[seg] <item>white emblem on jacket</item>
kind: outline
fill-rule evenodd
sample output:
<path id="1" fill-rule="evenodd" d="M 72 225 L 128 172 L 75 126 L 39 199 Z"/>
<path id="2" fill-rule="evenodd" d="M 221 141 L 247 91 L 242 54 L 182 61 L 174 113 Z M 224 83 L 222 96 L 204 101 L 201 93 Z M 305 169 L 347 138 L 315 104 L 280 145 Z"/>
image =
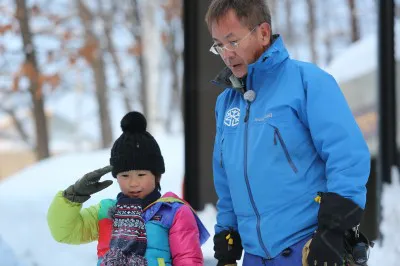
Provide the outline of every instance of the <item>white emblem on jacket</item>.
<path id="1" fill-rule="evenodd" d="M 240 109 L 236 107 L 228 110 L 225 115 L 224 122 L 225 125 L 231 127 L 237 126 L 239 124 L 240 114 Z"/>

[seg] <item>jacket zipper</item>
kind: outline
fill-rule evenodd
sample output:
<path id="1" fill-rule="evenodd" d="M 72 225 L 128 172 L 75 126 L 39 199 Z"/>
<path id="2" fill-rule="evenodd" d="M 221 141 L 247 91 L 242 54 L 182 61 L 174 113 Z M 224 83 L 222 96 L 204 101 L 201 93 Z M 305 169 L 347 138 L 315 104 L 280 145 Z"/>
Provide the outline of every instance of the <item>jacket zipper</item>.
<path id="1" fill-rule="evenodd" d="M 280 143 L 283 149 L 287 160 L 290 166 L 295 173 L 299 172 L 293 161 L 290 155 L 286 145 L 284 141 L 278 128 L 276 127 L 274 127 L 274 145 L 277 145 L 277 142 L 276 137 L 278 137 Z"/>
<path id="2" fill-rule="evenodd" d="M 256 231 L 257 229 L 258 240 L 262 248 L 266 255 L 267 259 L 270 259 L 270 256 L 264 243 L 263 242 L 261 232 L 260 223 L 261 218 L 257 208 L 251 191 L 247 170 L 247 160 L 248 138 L 248 122 L 250 110 L 250 107 L 251 103 L 247 102 L 245 119 L 244 120 L 245 124 L 244 145 L 244 174 L 246 185 L 251 203 L 257 218 Z M 249 76 L 251 83 L 252 81 L 254 69 L 252 69 L 252 71 L 250 77 Z M 248 87 L 252 89 L 252 86 Z"/>

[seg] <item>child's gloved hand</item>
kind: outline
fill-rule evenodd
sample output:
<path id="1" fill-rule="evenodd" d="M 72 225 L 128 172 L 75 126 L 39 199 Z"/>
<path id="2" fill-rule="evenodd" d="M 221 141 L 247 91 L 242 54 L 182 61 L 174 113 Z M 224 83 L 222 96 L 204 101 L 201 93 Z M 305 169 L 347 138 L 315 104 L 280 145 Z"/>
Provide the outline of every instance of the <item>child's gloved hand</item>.
<path id="1" fill-rule="evenodd" d="M 240 236 L 237 231 L 232 231 L 224 230 L 214 236 L 213 241 L 214 239 L 214 249 L 215 253 L 214 256 L 218 261 L 217 266 L 236 265 L 236 260 L 240 260 L 242 253 L 243 249 Z"/>
<path id="2" fill-rule="evenodd" d="M 110 186 L 114 182 L 111 180 L 107 180 L 99 183 L 100 178 L 104 175 L 112 171 L 112 166 L 107 166 L 102 168 L 101 168 L 86 174 L 74 184 L 70 186 L 63 192 L 63 196 L 71 202 L 82 203 L 88 200 L 92 194 L 96 193 Z"/>

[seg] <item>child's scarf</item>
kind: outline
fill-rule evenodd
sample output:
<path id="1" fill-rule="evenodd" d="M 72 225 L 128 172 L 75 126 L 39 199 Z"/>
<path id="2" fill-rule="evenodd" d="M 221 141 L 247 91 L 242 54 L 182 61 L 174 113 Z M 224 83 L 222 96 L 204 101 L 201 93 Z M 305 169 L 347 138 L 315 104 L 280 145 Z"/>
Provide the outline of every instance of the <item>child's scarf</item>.
<path id="1" fill-rule="evenodd" d="M 109 250 L 105 255 L 100 266 L 114 266 L 118 265 L 137 266 L 148 266 L 147 261 L 144 256 L 147 246 L 147 235 L 144 221 L 142 217 L 143 208 L 160 198 L 160 194 L 158 190 L 154 190 L 144 199 L 138 199 L 130 198 L 121 193 L 117 196 L 117 203 L 115 207 L 110 209 L 109 215 L 113 222 L 113 227 Z"/>

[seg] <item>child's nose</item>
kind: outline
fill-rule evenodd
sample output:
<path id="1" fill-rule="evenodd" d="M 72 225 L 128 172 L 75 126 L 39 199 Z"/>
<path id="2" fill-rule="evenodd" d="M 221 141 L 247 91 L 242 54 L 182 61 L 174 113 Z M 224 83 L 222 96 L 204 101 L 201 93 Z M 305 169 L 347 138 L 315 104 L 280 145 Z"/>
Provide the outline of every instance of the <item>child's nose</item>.
<path id="1" fill-rule="evenodd" d="M 135 178 L 131 178 L 129 182 L 129 186 L 131 187 L 135 187 L 139 185 L 139 183 L 137 179 Z"/>

